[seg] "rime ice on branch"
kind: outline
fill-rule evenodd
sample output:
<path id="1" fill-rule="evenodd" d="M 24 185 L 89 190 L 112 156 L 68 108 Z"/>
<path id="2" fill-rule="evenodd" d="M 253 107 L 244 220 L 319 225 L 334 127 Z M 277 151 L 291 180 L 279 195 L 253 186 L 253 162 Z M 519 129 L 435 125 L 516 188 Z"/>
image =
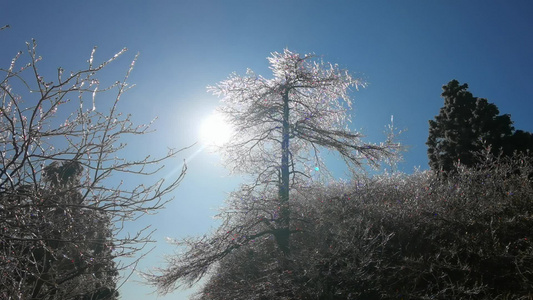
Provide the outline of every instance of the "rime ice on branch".
<path id="1" fill-rule="evenodd" d="M 168 269 L 161 270 L 162 275 L 153 275 L 147 278 L 164 293 L 183 283 L 190 285 L 203 276 L 211 265 L 222 259 L 231 251 L 263 236 L 273 236 L 280 251 L 290 260 L 290 236 L 295 231 L 292 221 L 294 212 L 291 208 L 293 204 L 289 196 L 310 179 L 313 172 L 327 173 L 327 169 L 320 157 L 320 150 L 331 150 L 338 152 L 353 171 L 366 163 L 376 166 L 381 159 L 394 157 L 399 146 L 390 139 L 381 144 L 369 144 L 362 141 L 362 135 L 349 129 L 348 111 L 352 104 L 349 94 L 351 88 L 363 87 L 365 83 L 352 77 L 347 70 L 340 69 L 337 65 L 323 62 L 314 55 L 301 55 L 285 49 L 282 53 L 274 52 L 268 59 L 273 75 L 273 79 L 267 79 L 248 70 L 244 76 L 233 74 L 227 79 L 214 86 L 207 87 L 209 91 L 221 98 L 220 112 L 226 116 L 234 129 L 234 133 L 230 141 L 219 147 L 224 161 L 231 172 L 249 174 L 254 178 L 253 182 L 242 185 L 241 189 L 230 196 L 227 209 L 219 213 L 224 223 L 214 235 L 181 242 L 189 249 L 182 255 L 171 259 Z"/>
<path id="2" fill-rule="evenodd" d="M 107 87 L 97 78 L 106 67 L 124 53 L 125 49 L 103 63 L 93 65 L 94 49 L 91 54 L 86 69 L 66 74 L 60 67 L 53 79 L 45 76 L 46 72 L 39 69 L 40 58 L 37 54 L 37 43 L 28 43 L 28 53 L 19 52 L 10 62 L 7 68 L 0 68 L 0 267 L 4 271 L 0 277 L 0 299 L 117 299 L 118 271 L 133 272 L 138 261 L 145 254 L 143 249 L 150 240 L 151 231 L 147 227 L 135 232 L 128 233 L 124 226 L 129 221 L 135 221 L 144 214 L 156 212 L 168 201 L 165 196 L 176 188 L 185 173 L 185 168 L 175 180 L 149 180 L 144 176 L 141 184 L 134 184 L 136 176 L 154 175 L 162 168 L 161 164 L 176 155 L 177 151 L 171 151 L 159 158 L 145 157 L 135 160 L 124 159 L 124 136 L 143 135 L 149 126 L 134 126 L 129 115 L 123 116 L 119 111 L 118 104 L 121 97 L 131 86 L 127 82 L 133 63 L 123 79 Z M 105 102 L 99 99 L 105 91 L 114 95 Z M 127 184 L 110 180 L 114 176 L 129 179 Z M 126 266 L 121 257 L 133 258 Z"/>

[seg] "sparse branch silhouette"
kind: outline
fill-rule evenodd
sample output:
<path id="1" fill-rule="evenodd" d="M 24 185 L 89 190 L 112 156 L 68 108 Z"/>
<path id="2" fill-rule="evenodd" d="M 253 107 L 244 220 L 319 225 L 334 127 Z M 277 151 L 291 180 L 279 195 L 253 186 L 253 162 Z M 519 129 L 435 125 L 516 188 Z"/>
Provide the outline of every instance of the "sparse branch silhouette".
<path id="1" fill-rule="evenodd" d="M 0 268 L 5 271 L 0 278 L 0 299 L 116 299 L 118 295 L 118 271 L 132 270 L 144 253 L 145 247 L 151 240 L 149 227 L 130 233 L 125 228 L 128 221 L 136 220 L 144 214 L 157 212 L 169 200 L 166 196 L 177 187 L 185 174 L 186 167 L 172 180 L 143 180 L 144 184 L 135 184 L 137 176 L 158 174 L 164 164 L 181 151 L 173 149 L 161 157 L 145 157 L 137 160 L 124 158 L 125 136 L 145 134 L 150 125 L 134 126 L 130 116 L 119 112 L 119 101 L 130 86 L 128 79 L 137 58 L 132 62 L 123 79 L 107 86 L 100 82 L 99 76 L 106 67 L 125 53 L 126 49 L 120 51 L 110 59 L 100 64 L 94 62 L 95 47 L 90 55 L 87 67 L 81 71 L 66 73 L 60 67 L 54 80 L 49 81 L 39 67 L 40 57 L 37 53 L 37 42 L 27 43 L 27 53 L 19 52 L 11 61 L 7 68 L 0 68 L 0 184 Z M 121 257 L 135 257 L 127 266 L 121 261 Z M 116 181 L 117 175 L 127 179 L 127 183 Z M 102 101 L 112 94 L 111 101 Z"/>

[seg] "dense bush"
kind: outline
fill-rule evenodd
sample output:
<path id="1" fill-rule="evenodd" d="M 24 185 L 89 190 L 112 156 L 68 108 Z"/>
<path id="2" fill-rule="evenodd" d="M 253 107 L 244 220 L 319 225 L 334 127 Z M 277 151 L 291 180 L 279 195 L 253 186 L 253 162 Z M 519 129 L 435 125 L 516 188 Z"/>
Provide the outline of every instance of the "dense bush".
<path id="1" fill-rule="evenodd" d="M 360 178 L 350 183 L 300 188 L 293 204 L 296 233 L 291 235 L 292 254 L 288 259 L 277 249 L 271 237 L 263 239 L 237 249 L 220 263 L 199 295 L 198 299 L 531 299 L 533 288 L 533 197 L 532 182 L 527 176 L 533 170 L 526 160 L 516 157 L 512 159 L 489 158 L 484 165 L 473 169 L 460 168 L 457 174 L 446 179 L 438 178 L 430 172 L 417 172 L 411 175 L 391 174 L 370 178 Z"/>

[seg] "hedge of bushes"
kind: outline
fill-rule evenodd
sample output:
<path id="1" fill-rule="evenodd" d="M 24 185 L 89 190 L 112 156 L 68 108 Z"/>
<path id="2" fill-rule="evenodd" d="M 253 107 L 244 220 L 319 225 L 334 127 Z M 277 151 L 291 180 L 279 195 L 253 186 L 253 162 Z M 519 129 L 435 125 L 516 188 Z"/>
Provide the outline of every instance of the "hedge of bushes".
<path id="1" fill-rule="evenodd" d="M 533 299 L 533 185 L 531 180 L 532 168 L 523 157 L 505 160 L 492 159 L 474 169 L 459 168 L 457 173 L 442 176 L 429 172 L 416 172 L 412 174 L 389 174 L 355 179 L 351 182 L 303 187 L 292 195 L 292 226 L 291 255 L 287 258 L 279 252 L 272 237 L 265 238 L 240 248 L 224 259 L 216 268 L 198 298 L 205 299 Z"/>

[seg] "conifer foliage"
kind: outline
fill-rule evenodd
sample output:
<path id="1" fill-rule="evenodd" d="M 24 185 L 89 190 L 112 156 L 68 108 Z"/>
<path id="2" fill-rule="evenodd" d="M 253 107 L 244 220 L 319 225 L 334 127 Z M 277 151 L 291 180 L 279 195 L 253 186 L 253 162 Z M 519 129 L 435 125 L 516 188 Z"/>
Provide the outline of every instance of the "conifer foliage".
<path id="1" fill-rule="evenodd" d="M 495 104 L 489 103 L 486 99 L 474 97 L 468 90 L 468 84 L 460 84 L 457 80 L 453 80 L 443 87 L 442 97 L 444 98 L 444 105 L 435 119 L 429 121 L 429 136 L 427 141 L 429 162 L 430 167 L 435 171 L 446 173 L 455 170 L 457 164 L 473 167 L 479 162 L 476 158 L 476 153 L 490 147 L 492 153 L 496 155 L 500 154 L 511 157 L 515 151 L 524 152 L 533 150 L 533 134 L 514 129 L 510 114 L 499 115 L 499 110 Z"/>

